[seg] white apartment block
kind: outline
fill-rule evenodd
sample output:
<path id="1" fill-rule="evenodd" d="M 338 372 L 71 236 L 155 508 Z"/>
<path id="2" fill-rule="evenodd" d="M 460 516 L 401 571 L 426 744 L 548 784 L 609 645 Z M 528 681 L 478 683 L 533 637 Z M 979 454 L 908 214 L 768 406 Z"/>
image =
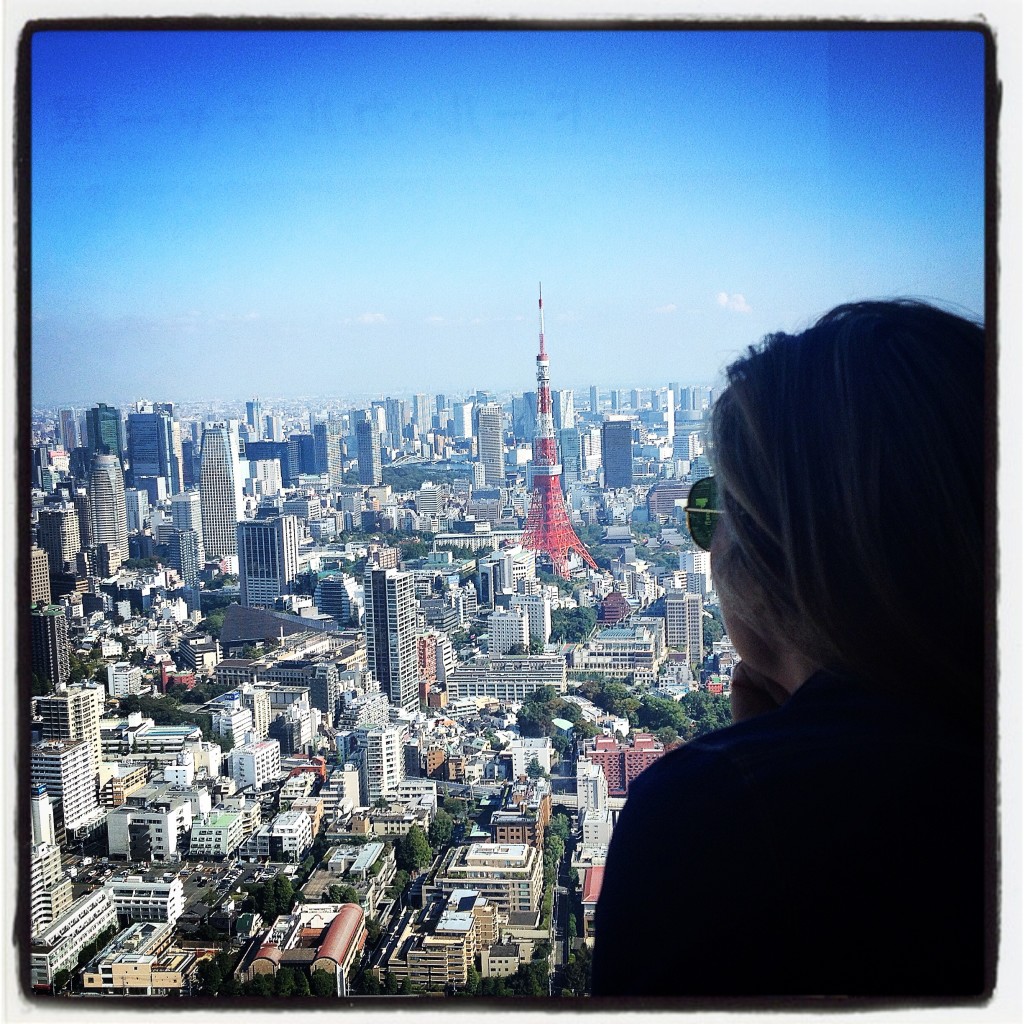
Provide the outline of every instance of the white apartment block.
<path id="1" fill-rule="evenodd" d="M 219 859 L 230 856 L 240 847 L 247 837 L 244 815 L 240 812 L 227 810 L 219 807 L 210 812 L 209 816 L 193 823 L 189 851 L 189 856 L 205 859 Z"/>
<path id="2" fill-rule="evenodd" d="M 129 662 L 120 661 L 109 665 L 107 669 L 108 691 L 112 697 L 118 698 L 143 692 L 143 675 L 141 667 L 133 665 Z"/>
<path id="3" fill-rule="evenodd" d="M 511 757 L 513 780 L 527 774 L 527 769 L 534 760 L 546 771 L 550 772 L 554 750 L 549 737 L 526 737 L 513 741 L 502 753 Z"/>
<path id="4" fill-rule="evenodd" d="M 518 609 L 512 610 L 496 610 L 488 617 L 488 650 L 492 656 L 504 656 L 517 644 L 529 649 L 529 632 L 528 621 L 525 613 Z"/>
<path id="5" fill-rule="evenodd" d="M 671 588 L 666 591 L 665 608 L 666 640 L 669 646 L 686 652 L 688 665 L 702 662 L 703 652 L 703 600 L 700 593 Z"/>
<path id="6" fill-rule="evenodd" d="M 77 740 L 43 740 L 31 747 L 31 780 L 34 785 L 44 785 L 50 797 L 62 801 L 66 829 L 75 830 L 91 825 L 102 812 L 99 805 L 93 753 L 90 743 L 83 739 Z"/>
<path id="7" fill-rule="evenodd" d="M 380 797 L 396 789 L 405 776 L 403 745 L 405 729 L 399 726 L 389 726 L 384 728 L 364 729 L 356 730 L 364 755 L 361 768 L 360 789 L 361 803 L 371 805 Z"/>
<path id="8" fill-rule="evenodd" d="M 59 847 L 45 843 L 32 846 L 30 874 L 30 892 L 31 910 L 30 923 L 31 933 L 35 934 L 44 929 L 70 909 L 73 900 L 71 879 L 64 879 Z"/>
<path id="9" fill-rule="evenodd" d="M 295 862 L 300 861 L 313 843 L 312 824 L 310 817 L 304 811 L 292 810 L 278 815 L 271 821 L 264 824 L 244 841 L 239 851 L 240 856 L 252 860 L 265 858 Z"/>
<path id="10" fill-rule="evenodd" d="M 548 642 L 551 632 L 551 600 L 544 592 L 535 594 L 515 594 L 511 599 L 511 608 L 516 609 L 524 609 L 528 618 L 530 637 L 537 639 L 544 643 Z"/>
<path id="11" fill-rule="evenodd" d="M 608 789 L 607 780 L 601 766 L 581 758 L 576 764 L 577 799 L 583 834 L 583 847 L 606 847 L 610 841 L 612 830 L 612 816 L 608 801 Z"/>
<path id="12" fill-rule="evenodd" d="M 83 740 L 87 742 L 91 753 L 94 773 L 98 773 L 101 758 L 100 719 L 105 709 L 106 692 L 101 685 L 94 683 L 89 685 L 69 686 L 52 694 L 35 699 L 35 710 L 41 721 L 41 740 Z"/>
<path id="13" fill-rule="evenodd" d="M 141 875 L 127 874 L 111 879 L 103 885 L 110 894 L 117 914 L 132 921 L 151 921 L 166 922 L 173 925 L 184 910 L 185 900 L 183 883 L 177 875 L 148 878 Z"/>
<path id="14" fill-rule="evenodd" d="M 50 988 L 55 976 L 62 971 L 74 972 L 79 956 L 86 946 L 109 929 L 117 926 L 117 915 L 109 893 L 100 888 L 77 900 L 64 914 L 42 931 L 33 936 L 31 948 L 31 987 L 36 990 Z"/>
<path id="15" fill-rule="evenodd" d="M 215 709 L 211 716 L 211 727 L 215 736 L 231 743 L 236 747 L 241 747 L 254 732 L 253 712 L 244 704 L 242 695 L 237 690 L 216 698 Z"/>
<path id="16" fill-rule="evenodd" d="M 227 774 L 233 779 L 240 790 L 254 788 L 258 790 L 268 783 L 276 781 L 280 773 L 281 758 L 280 745 L 276 739 L 269 739 L 247 744 L 230 751 L 227 760 Z"/>

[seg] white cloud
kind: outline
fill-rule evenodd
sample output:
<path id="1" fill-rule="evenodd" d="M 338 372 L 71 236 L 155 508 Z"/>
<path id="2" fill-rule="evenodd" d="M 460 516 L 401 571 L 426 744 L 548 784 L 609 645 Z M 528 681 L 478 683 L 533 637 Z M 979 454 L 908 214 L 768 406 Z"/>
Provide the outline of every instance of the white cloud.
<path id="1" fill-rule="evenodd" d="M 678 306 L 674 303 L 668 303 L 668 304 L 661 306 L 655 308 L 654 312 L 661 314 L 670 314 L 676 312 Z"/>
<path id="2" fill-rule="evenodd" d="M 748 313 L 752 312 L 752 308 L 747 302 L 743 295 L 738 293 L 730 294 L 724 291 L 717 294 L 717 301 L 719 306 L 741 313 Z"/>
<path id="3" fill-rule="evenodd" d="M 364 324 L 378 324 L 387 322 L 387 318 L 384 313 L 366 312 L 357 317 L 357 322 Z"/>

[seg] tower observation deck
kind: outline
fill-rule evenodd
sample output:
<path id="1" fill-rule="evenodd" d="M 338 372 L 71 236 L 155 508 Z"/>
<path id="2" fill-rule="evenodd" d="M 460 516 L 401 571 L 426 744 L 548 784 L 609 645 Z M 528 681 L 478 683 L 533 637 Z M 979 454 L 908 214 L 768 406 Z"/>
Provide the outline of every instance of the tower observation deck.
<path id="1" fill-rule="evenodd" d="M 554 572 L 567 580 L 570 576 L 575 556 L 594 570 L 597 565 L 576 534 L 569 520 L 559 481 L 562 470 L 558 457 L 553 421 L 548 359 L 545 344 L 542 292 L 539 299 L 540 334 L 537 361 L 537 405 L 536 428 L 533 443 L 533 488 L 522 542 L 523 546 L 549 558 Z"/>

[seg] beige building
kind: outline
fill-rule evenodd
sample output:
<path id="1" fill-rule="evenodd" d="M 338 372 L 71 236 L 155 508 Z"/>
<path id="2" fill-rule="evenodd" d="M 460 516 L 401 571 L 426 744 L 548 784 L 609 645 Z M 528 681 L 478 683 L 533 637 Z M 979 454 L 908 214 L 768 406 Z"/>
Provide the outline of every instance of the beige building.
<path id="1" fill-rule="evenodd" d="M 195 952 L 171 949 L 174 932 L 173 924 L 156 922 L 140 922 L 119 933 L 82 972 L 83 985 L 86 992 L 103 992 L 120 995 L 159 995 L 182 990 L 197 960 Z"/>
<path id="2" fill-rule="evenodd" d="M 472 889 L 478 892 L 505 914 L 522 911 L 537 911 L 541 905 L 543 882 L 543 855 L 541 851 L 526 844 L 473 843 L 467 846 L 454 847 L 446 853 L 429 890 L 448 896 L 457 890 Z"/>

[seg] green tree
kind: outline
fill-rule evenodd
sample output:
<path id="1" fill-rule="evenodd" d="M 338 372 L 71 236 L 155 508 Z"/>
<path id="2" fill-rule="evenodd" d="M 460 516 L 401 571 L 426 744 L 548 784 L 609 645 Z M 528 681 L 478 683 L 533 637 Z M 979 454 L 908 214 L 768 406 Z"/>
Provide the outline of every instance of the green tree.
<path id="1" fill-rule="evenodd" d="M 330 886 L 327 891 L 329 901 L 333 903 L 359 903 L 359 894 L 355 887 L 349 884 L 336 884 Z"/>
<path id="2" fill-rule="evenodd" d="M 399 837 L 395 845 L 396 863 L 400 867 L 412 873 L 430 864 L 433 856 L 431 848 L 425 833 L 418 825 L 413 825 L 406 835 Z"/>
<path id="3" fill-rule="evenodd" d="M 334 997 L 337 993 L 336 979 L 330 972 L 320 969 L 313 972 L 310 984 L 310 990 L 312 995 L 318 997 Z"/>
<path id="4" fill-rule="evenodd" d="M 298 970 L 296 974 L 294 995 L 298 997 L 306 997 L 311 995 L 310 981 L 304 971 Z"/>
<path id="5" fill-rule="evenodd" d="M 286 914 L 290 912 L 295 901 L 294 887 L 288 876 L 280 872 L 273 880 L 274 915 Z"/>
<path id="6" fill-rule="evenodd" d="M 223 976 L 220 966 L 215 959 L 205 959 L 200 962 L 197 971 L 197 975 L 201 988 L 201 993 L 205 996 L 217 996 L 223 982 Z"/>
<path id="7" fill-rule="evenodd" d="M 592 955 L 589 947 L 583 945 L 571 955 L 563 973 L 563 983 L 575 996 L 583 996 L 590 993 Z"/>
<path id="8" fill-rule="evenodd" d="M 394 900 L 399 898 L 409 884 L 410 880 L 410 875 L 408 871 L 404 869 L 398 869 L 395 874 L 392 884 L 389 889 L 389 893 Z"/>
<path id="9" fill-rule="evenodd" d="M 434 818 L 429 827 L 427 835 L 428 841 L 431 847 L 436 850 L 446 846 L 450 843 L 454 825 L 454 819 L 442 807 L 436 811 Z"/>
<path id="10" fill-rule="evenodd" d="M 588 638 L 595 628 L 597 621 L 596 611 L 591 608 L 575 608 L 571 609 L 552 609 L 550 641 L 571 643 L 580 642 Z"/>
<path id="11" fill-rule="evenodd" d="M 479 993 L 481 982 L 481 978 L 480 974 L 471 962 L 467 969 L 467 980 L 465 988 L 465 994 L 469 996 L 475 996 Z"/>
<path id="12" fill-rule="evenodd" d="M 694 736 L 698 737 L 725 727 L 732 723 L 731 709 L 728 698 L 705 691 L 696 691 L 685 694 L 680 703 L 692 720 Z"/>
<path id="13" fill-rule="evenodd" d="M 289 998 L 296 994 L 297 980 L 297 973 L 295 969 L 287 967 L 281 967 L 277 972 L 274 987 L 274 995 L 284 998 Z"/>

